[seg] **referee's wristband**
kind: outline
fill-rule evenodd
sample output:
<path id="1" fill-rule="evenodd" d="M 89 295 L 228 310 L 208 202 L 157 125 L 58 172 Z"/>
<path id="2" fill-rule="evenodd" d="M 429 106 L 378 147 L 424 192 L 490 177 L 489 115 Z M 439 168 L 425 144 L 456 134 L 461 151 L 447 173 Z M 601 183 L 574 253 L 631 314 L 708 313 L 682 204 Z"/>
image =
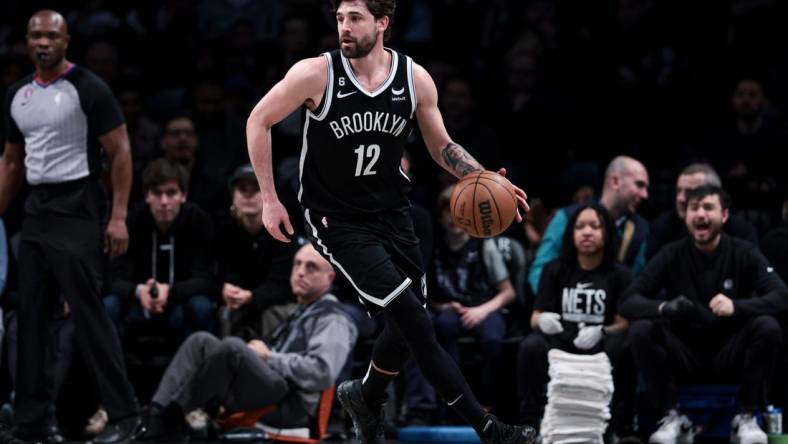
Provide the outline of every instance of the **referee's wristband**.
<path id="1" fill-rule="evenodd" d="M 140 299 L 142 290 L 143 284 L 138 284 L 135 289 L 135 295 L 136 299 Z"/>

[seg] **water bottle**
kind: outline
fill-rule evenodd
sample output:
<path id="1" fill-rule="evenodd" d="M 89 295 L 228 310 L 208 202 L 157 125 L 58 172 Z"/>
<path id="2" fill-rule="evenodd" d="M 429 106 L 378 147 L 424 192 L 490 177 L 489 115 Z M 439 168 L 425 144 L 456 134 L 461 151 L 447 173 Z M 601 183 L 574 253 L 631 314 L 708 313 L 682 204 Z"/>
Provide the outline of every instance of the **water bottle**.
<path id="1" fill-rule="evenodd" d="M 767 409 L 767 419 L 768 435 L 782 435 L 782 409 L 778 407 L 774 407 L 773 405 L 769 405 Z"/>

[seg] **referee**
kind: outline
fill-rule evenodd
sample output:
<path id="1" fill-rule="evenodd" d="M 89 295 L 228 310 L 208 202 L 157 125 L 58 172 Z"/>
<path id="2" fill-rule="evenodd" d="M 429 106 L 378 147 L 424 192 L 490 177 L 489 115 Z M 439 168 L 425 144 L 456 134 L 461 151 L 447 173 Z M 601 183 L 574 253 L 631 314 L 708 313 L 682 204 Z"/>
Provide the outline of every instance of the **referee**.
<path id="1" fill-rule="evenodd" d="M 33 15 L 27 25 L 27 47 L 36 71 L 10 87 L 5 103 L 7 141 L 0 167 L 0 216 L 20 186 L 23 170 L 32 190 L 26 202 L 19 259 L 19 338 L 15 416 L 17 437 L 30 440 L 42 440 L 44 420 L 55 396 L 45 356 L 55 339 L 47 334 L 51 313 L 59 308 L 59 294 L 66 298 L 75 321 L 77 345 L 96 379 L 102 403 L 109 413 L 110 423 L 93 442 L 97 444 L 128 443 L 142 430 L 137 402 L 127 378 L 118 336 L 101 302 L 102 249 L 115 256 L 125 251 L 129 241 L 125 223 L 131 179 L 131 162 L 128 135 L 120 109 L 107 85 L 95 75 L 65 59 L 65 53 L 70 38 L 64 18 L 58 12 L 43 10 Z M 113 194 L 111 216 L 102 237 L 102 222 L 106 217 L 106 194 L 98 181 L 101 146 L 110 157 Z"/>

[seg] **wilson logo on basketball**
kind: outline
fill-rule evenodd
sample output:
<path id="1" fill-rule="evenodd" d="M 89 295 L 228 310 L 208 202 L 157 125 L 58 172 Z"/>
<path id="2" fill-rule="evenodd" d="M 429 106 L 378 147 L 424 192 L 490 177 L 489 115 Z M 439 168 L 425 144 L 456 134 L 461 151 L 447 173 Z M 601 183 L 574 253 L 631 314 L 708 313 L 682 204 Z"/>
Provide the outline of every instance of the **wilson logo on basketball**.
<path id="1" fill-rule="evenodd" d="M 492 226 L 494 222 L 492 215 L 492 210 L 491 205 L 489 199 L 484 201 L 480 202 L 478 206 L 482 224 L 482 231 L 485 236 L 492 236 Z"/>

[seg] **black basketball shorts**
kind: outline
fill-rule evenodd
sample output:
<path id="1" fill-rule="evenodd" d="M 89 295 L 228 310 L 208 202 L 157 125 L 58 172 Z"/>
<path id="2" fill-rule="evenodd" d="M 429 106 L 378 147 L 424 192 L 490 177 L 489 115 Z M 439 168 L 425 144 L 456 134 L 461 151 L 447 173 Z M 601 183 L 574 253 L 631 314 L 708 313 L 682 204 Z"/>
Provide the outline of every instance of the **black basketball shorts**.
<path id="1" fill-rule="evenodd" d="M 410 207 L 406 206 L 370 215 L 354 215 L 322 214 L 304 209 L 306 230 L 314 246 L 333 266 L 338 276 L 347 280 L 371 315 L 376 314 L 413 284 L 413 292 L 424 304 L 426 300 L 426 277 L 418 240 L 414 231 Z"/>

